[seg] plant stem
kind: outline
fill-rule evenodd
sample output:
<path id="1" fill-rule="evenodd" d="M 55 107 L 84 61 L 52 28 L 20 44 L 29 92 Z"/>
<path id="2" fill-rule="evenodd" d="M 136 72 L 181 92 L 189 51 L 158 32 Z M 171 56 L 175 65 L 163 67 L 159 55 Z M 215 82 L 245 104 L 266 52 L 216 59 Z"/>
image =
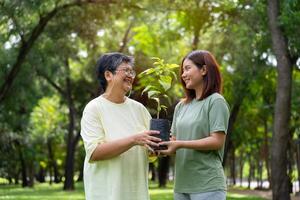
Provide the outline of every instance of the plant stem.
<path id="1" fill-rule="evenodd" d="M 160 106 L 160 102 L 158 98 L 157 104 L 158 102 L 157 113 L 157 119 L 159 119 L 160 109 L 161 111 Z"/>

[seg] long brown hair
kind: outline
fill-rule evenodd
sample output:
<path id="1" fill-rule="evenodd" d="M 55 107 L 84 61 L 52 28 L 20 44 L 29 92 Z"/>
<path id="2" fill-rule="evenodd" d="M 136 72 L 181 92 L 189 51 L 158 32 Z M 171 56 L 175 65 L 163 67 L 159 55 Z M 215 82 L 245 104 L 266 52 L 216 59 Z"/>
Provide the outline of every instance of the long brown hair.
<path id="1" fill-rule="evenodd" d="M 202 100 L 214 93 L 221 93 L 222 89 L 222 81 L 218 63 L 217 62 L 213 55 L 208 51 L 204 50 L 195 50 L 186 55 L 183 59 L 181 64 L 180 77 L 183 88 L 185 92 L 185 96 L 184 103 L 188 103 L 193 100 L 196 96 L 195 90 L 189 89 L 186 88 L 186 85 L 182 78 L 183 70 L 183 62 L 187 59 L 191 60 L 200 70 L 205 64 L 207 71 L 206 75 L 203 78 L 203 90 L 202 95 L 199 100 Z"/>

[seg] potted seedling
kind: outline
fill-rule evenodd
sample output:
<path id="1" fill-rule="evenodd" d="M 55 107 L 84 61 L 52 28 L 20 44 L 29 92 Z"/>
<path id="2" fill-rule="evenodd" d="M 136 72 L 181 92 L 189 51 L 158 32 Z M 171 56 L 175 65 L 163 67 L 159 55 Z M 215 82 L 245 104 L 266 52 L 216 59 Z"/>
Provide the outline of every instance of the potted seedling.
<path id="1" fill-rule="evenodd" d="M 176 64 L 172 64 L 164 63 L 164 60 L 157 58 L 151 58 L 154 60 L 153 67 L 146 70 L 139 74 L 140 86 L 144 88 L 141 94 L 147 93 L 149 99 L 153 99 L 156 103 L 156 119 L 151 119 L 150 124 L 150 130 L 156 130 L 160 131 L 159 137 L 164 141 L 168 141 L 170 134 L 170 124 L 169 120 L 160 118 L 160 114 L 162 110 L 166 111 L 167 107 L 167 103 L 169 105 L 172 103 L 169 95 L 168 94 L 173 85 L 175 78 L 176 80 L 176 75 L 175 71 L 179 66 Z M 166 149 L 166 146 L 161 146 L 158 148 L 153 148 L 156 150 Z"/>

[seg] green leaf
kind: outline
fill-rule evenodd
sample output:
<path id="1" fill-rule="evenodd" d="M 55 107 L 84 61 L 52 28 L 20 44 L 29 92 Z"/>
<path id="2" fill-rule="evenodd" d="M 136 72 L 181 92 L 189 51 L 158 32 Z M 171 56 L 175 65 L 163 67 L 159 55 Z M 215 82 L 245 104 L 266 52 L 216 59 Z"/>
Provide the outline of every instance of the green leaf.
<path id="1" fill-rule="evenodd" d="M 151 98 L 154 99 L 159 105 L 160 103 L 160 102 L 159 98 Z M 160 105 L 158 109 L 160 110 L 160 106 L 161 107 Z"/>
<path id="2" fill-rule="evenodd" d="M 167 106 L 163 105 L 161 105 L 161 107 L 165 112 L 167 110 Z"/>
<path id="3" fill-rule="evenodd" d="M 161 80 L 159 80 L 159 82 L 164 89 L 164 91 L 168 91 L 166 90 L 170 89 L 172 81 L 172 78 L 169 76 L 161 76 L 161 78 L 160 76 Z"/>
<path id="4" fill-rule="evenodd" d="M 170 64 L 169 63 L 168 68 L 173 69 L 178 68 L 180 66 L 177 64 Z"/>
<path id="5" fill-rule="evenodd" d="M 160 60 L 160 58 L 156 57 L 151 57 L 152 60 Z"/>
<path id="6" fill-rule="evenodd" d="M 142 95 L 146 92 L 150 90 L 150 89 L 154 87 L 150 85 L 149 85 L 142 91 L 141 95 Z"/>
<path id="7" fill-rule="evenodd" d="M 147 75 L 151 74 L 156 71 L 152 68 L 150 68 L 142 72 L 137 76 L 140 77 L 141 77 L 146 74 Z"/>
<path id="8" fill-rule="evenodd" d="M 164 89 L 164 91 L 167 91 L 171 86 L 171 84 L 164 82 L 160 80 L 159 81 L 159 82 Z"/>
<path id="9" fill-rule="evenodd" d="M 148 91 L 148 98 L 155 99 L 157 99 L 152 97 L 158 94 L 160 94 L 160 92 L 151 90 L 152 91 Z"/>
<path id="10" fill-rule="evenodd" d="M 162 96 L 168 99 L 169 98 L 168 95 L 165 94 Z"/>
<path id="11" fill-rule="evenodd" d="M 175 72 L 171 71 L 171 75 L 172 74 L 174 79 L 177 80 L 177 74 Z"/>

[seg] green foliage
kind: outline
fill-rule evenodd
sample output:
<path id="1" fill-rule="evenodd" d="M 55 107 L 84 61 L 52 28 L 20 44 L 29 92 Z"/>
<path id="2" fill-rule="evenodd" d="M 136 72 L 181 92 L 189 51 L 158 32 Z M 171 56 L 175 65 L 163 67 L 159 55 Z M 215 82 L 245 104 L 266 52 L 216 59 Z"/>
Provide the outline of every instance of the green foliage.
<path id="1" fill-rule="evenodd" d="M 44 167 L 48 164 L 45 146 L 47 139 L 53 139 L 54 150 L 61 152 L 55 156 L 62 172 L 62 161 L 65 154 L 63 137 L 67 131 L 67 122 L 66 99 L 40 75 L 45 75 L 61 88 L 66 89 L 66 78 L 69 77 L 72 85 L 71 93 L 77 113 L 75 127 L 79 130 L 79 122 L 84 105 L 97 95 L 97 83 L 94 66 L 97 58 L 104 52 L 122 51 L 135 57 L 137 72 L 144 71 L 136 82 L 140 84 L 133 92 L 135 97 L 139 97 L 142 90 L 152 99 L 147 106 L 151 112 L 159 115 L 168 106 L 168 113 L 172 113 L 172 105 L 184 94 L 177 78 L 179 67 L 170 67 L 164 60 L 169 63 L 179 63 L 183 56 L 193 48 L 206 49 L 211 51 L 220 63 L 224 85 L 224 96 L 232 108 L 242 99 L 239 113 L 233 131 L 232 138 L 237 158 L 243 157 L 248 163 L 250 158 L 262 159 L 261 154 L 264 139 L 271 140 L 272 134 L 277 75 L 274 56 L 272 52 L 270 35 L 267 22 L 267 1 L 256 0 L 252 1 L 209 1 L 205 0 L 189 1 L 173 0 L 170 5 L 170 1 L 135 1 L 107 1 L 88 4 L 84 3 L 61 10 L 50 20 L 26 56 L 7 98 L 0 105 L 0 156 L 2 160 L 0 164 L 0 176 L 11 178 L 16 176 L 21 167 L 18 152 L 20 148 L 26 160 L 36 162 Z M 22 0 L 0 0 L 0 73 L 0 84 L 4 83 L 5 79 L 19 55 L 23 55 L 28 49 L 21 50 L 22 43 L 28 40 L 41 19 L 53 10 L 78 0 L 50 0 L 44 1 Z M 280 25 L 283 29 L 294 63 L 298 58 L 298 69 L 294 70 L 290 129 L 294 141 L 300 134 L 300 100 L 299 51 L 300 43 L 299 36 L 300 19 L 299 10 L 300 0 L 285 0 L 280 2 L 281 8 Z M 79 169 L 82 165 L 84 154 L 82 140 L 76 148 L 76 164 Z M 171 193 L 167 192 L 165 197 L 158 192 L 157 196 L 153 192 L 153 198 L 171 199 Z M 153 64 L 149 56 L 161 57 L 155 60 L 155 65 L 145 71 L 145 67 Z M 198 37 L 200 43 L 195 47 L 191 45 Z M 244 174 L 250 168 L 246 164 Z M 69 62 L 69 71 L 64 67 Z M 154 113 L 150 110 L 156 106 Z M 20 142 L 20 147 L 15 145 Z"/>
<path id="2" fill-rule="evenodd" d="M 67 131 L 67 108 L 61 104 L 61 101 L 59 97 L 55 95 L 51 97 L 45 97 L 41 99 L 31 113 L 28 131 L 31 145 L 34 150 L 33 154 L 35 159 L 36 164 L 45 169 L 48 167 L 49 159 L 49 151 L 46 147 L 50 144 L 55 151 L 56 152 L 52 152 L 55 159 L 59 166 L 62 166 L 62 160 L 63 160 L 65 145 L 64 139 L 66 135 Z M 56 153 L 61 152 L 63 153 Z"/>
<path id="3" fill-rule="evenodd" d="M 38 103 L 31 114 L 30 121 L 30 132 L 34 141 L 44 142 L 49 138 L 53 138 L 57 140 L 62 142 L 65 134 L 65 128 L 67 124 L 67 108 L 60 105 L 60 100 L 57 95 L 51 98 L 47 97 L 42 98 Z"/>
<path id="4" fill-rule="evenodd" d="M 300 53 L 300 42 L 299 38 L 300 26 L 299 27 L 300 21 L 300 2 L 296 0 L 285 0 L 287 1 L 282 1 L 282 13 L 280 17 L 280 21 L 284 31 L 285 31 L 286 37 L 288 40 L 289 49 L 293 57 L 298 57 Z"/>
<path id="5" fill-rule="evenodd" d="M 157 58 L 151 58 L 154 60 L 153 67 L 146 70 L 139 74 L 140 82 L 140 86 L 144 88 L 142 92 L 142 94 L 146 92 L 147 92 L 149 100 L 150 99 L 152 99 L 156 101 L 157 105 L 156 113 L 158 119 L 160 113 L 162 109 L 167 109 L 167 105 L 163 104 L 163 99 L 166 99 L 169 105 L 172 103 L 170 98 L 168 94 L 168 92 L 171 88 L 174 82 L 174 80 L 177 80 L 177 76 L 175 72 L 175 70 L 179 67 L 177 64 L 173 64 L 165 63 L 163 59 Z"/>

